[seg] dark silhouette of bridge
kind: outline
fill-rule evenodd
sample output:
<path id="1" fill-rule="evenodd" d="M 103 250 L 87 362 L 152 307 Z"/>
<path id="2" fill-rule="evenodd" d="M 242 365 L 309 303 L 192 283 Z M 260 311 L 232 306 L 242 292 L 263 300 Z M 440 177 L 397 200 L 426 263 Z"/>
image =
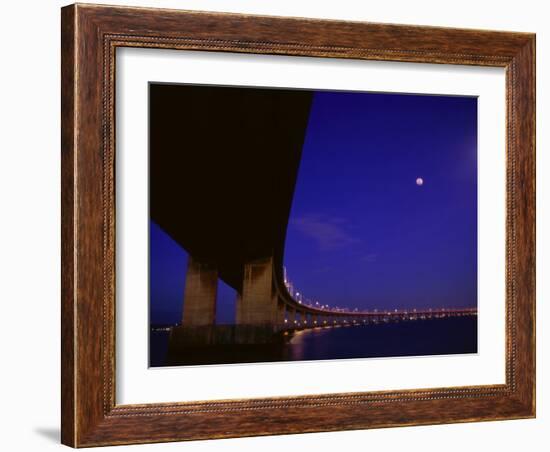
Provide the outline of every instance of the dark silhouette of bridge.
<path id="1" fill-rule="evenodd" d="M 445 316 L 475 315 L 475 309 L 366 312 L 350 311 L 301 303 L 288 291 L 283 274 L 283 253 L 286 233 L 312 98 L 312 92 L 299 90 L 191 86 L 152 84 L 150 88 L 150 216 L 157 224 L 189 253 L 183 308 L 183 326 L 178 333 L 186 343 L 210 343 L 218 341 L 232 341 L 237 343 L 268 342 L 275 332 L 288 329 L 412 320 Z M 236 325 L 230 328 L 214 328 L 218 279 L 222 280 L 237 291 Z"/>

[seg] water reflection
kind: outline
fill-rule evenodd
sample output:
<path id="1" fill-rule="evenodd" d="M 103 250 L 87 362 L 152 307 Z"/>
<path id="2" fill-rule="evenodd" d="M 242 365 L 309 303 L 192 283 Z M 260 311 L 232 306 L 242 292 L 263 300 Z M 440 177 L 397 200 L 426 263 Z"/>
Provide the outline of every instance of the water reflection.
<path id="1" fill-rule="evenodd" d="M 163 331 L 151 331 L 151 366 L 243 363 L 285 361 L 320 360 L 354 358 L 412 356 L 477 353 L 477 316 L 394 323 L 341 327 L 327 327 L 298 331 L 289 333 L 286 340 L 279 344 L 240 346 L 215 346 L 181 352 L 176 356 L 167 357 L 168 338 L 170 333 Z"/>

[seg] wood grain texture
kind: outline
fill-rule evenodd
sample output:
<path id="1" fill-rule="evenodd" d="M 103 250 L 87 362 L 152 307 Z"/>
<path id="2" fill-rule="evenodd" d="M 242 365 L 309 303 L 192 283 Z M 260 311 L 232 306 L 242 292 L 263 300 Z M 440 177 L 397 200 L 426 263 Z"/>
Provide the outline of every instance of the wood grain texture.
<path id="1" fill-rule="evenodd" d="M 61 106 L 62 116 L 61 151 L 61 172 L 62 176 L 61 185 L 61 219 L 62 235 L 61 246 L 62 266 L 61 279 L 62 314 L 61 325 L 61 377 L 63 425 L 61 441 L 65 444 L 74 444 L 75 399 L 77 389 L 74 384 L 75 368 L 73 344 L 75 337 L 74 318 L 77 310 L 72 305 L 76 298 L 74 292 L 74 252 L 75 248 L 74 233 L 74 167 L 75 147 L 74 143 L 75 115 L 74 97 L 75 69 L 74 51 L 75 47 L 74 12 L 73 8 L 62 9 L 62 28 L 61 33 L 62 49 L 61 54 L 62 90 Z"/>
<path id="2" fill-rule="evenodd" d="M 535 409 L 535 38 L 533 34 L 252 16 L 76 4 L 62 9 L 62 443 L 76 447 L 321 431 L 534 417 Z M 432 63 L 506 67 L 507 137 L 506 302 L 506 384 L 502 385 L 220 401 L 119 406 L 115 404 L 115 355 L 114 351 L 115 273 L 114 75 L 116 48 L 124 46 Z"/>

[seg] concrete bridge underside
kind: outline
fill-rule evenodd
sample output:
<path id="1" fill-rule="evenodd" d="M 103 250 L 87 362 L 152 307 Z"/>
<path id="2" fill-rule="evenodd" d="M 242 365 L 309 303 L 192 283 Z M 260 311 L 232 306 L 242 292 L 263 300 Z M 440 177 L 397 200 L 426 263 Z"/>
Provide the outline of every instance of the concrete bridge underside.
<path id="1" fill-rule="evenodd" d="M 183 321 L 185 326 L 206 326 L 214 324 L 217 283 L 219 277 L 238 293 L 236 323 L 240 325 L 271 325 L 285 322 L 285 306 L 296 304 L 286 292 L 282 279 L 282 257 L 286 231 L 313 94 L 307 91 L 151 84 L 150 89 L 150 212 L 153 220 L 190 254 L 186 280 Z"/>

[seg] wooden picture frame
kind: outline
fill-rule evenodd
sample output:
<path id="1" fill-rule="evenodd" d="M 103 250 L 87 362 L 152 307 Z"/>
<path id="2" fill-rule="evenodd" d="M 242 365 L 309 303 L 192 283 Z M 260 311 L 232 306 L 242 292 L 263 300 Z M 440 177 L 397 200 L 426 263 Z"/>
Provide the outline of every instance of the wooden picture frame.
<path id="1" fill-rule="evenodd" d="M 288 18 L 75 4 L 62 8 L 62 395 L 62 443 L 76 447 L 359 429 L 396 426 L 527 418 L 535 417 L 535 38 L 534 34 Z M 114 111 L 115 51 L 118 47 L 138 47 L 337 58 L 504 67 L 506 74 L 506 384 L 499 385 L 334 394 L 200 402 L 181 402 L 141 405 L 116 405 L 115 400 L 115 173 Z"/>

